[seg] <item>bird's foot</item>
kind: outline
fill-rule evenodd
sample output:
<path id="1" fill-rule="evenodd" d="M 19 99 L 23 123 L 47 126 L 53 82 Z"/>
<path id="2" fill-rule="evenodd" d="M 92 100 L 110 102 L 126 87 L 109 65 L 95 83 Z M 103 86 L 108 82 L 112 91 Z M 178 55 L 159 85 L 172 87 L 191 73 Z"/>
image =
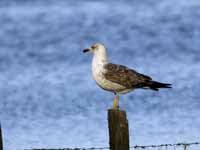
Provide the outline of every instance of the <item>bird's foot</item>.
<path id="1" fill-rule="evenodd" d="M 115 97 L 113 103 L 113 109 L 115 110 L 119 110 L 119 105 L 117 97 Z"/>

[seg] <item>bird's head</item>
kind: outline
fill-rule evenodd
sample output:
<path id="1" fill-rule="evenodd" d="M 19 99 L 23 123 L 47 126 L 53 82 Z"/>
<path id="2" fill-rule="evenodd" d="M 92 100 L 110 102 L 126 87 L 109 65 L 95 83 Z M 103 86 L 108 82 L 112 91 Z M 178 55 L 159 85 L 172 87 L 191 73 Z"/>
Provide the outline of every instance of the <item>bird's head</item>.
<path id="1" fill-rule="evenodd" d="M 94 44 L 90 47 L 83 50 L 84 53 L 89 52 L 91 52 L 95 54 L 99 54 L 106 53 L 106 49 L 104 45 L 100 43 L 96 43 Z"/>

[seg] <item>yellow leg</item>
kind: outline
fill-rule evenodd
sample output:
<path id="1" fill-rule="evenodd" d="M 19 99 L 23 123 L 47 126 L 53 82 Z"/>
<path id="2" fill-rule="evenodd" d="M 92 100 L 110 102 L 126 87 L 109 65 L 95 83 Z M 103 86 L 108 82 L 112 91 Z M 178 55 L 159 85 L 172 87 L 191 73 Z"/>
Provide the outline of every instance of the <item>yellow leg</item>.
<path id="1" fill-rule="evenodd" d="M 119 108 L 118 95 L 115 95 L 114 98 L 113 105 L 113 109 L 118 110 L 116 109 L 120 109 Z"/>

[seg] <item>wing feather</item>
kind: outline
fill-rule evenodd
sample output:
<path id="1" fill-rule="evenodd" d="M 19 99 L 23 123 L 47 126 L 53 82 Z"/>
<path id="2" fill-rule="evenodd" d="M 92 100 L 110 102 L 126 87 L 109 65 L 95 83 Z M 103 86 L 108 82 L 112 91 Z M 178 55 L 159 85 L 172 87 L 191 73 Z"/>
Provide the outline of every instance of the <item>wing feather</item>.
<path id="1" fill-rule="evenodd" d="M 132 69 L 130 69 L 124 66 L 110 63 L 104 65 L 105 70 L 106 68 L 106 73 L 105 71 L 104 75 L 106 79 L 119 84 L 125 86 L 127 88 L 139 88 L 145 86 L 145 83 L 152 80 L 152 78 L 148 76 L 141 74 Z"/>

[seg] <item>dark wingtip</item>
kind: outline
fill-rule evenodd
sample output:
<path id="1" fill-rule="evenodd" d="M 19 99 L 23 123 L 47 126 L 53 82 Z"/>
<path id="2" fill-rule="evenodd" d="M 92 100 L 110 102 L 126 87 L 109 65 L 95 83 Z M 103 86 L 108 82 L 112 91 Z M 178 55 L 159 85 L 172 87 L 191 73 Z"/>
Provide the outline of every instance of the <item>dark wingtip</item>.
<path id="1" fill-rule="evenodd" d="M 165 84 L 165 88 L 172 88 L 172 84 Z"/>
<path id="2" fill-rule="evenodd" d="M 152 83 L 151 81 L 149 85 L 150 89 L 151 89 L 155 91 L 159 91 L 159 88 L 172 88 L 172 84 L 165 83 L 161 83 L 156 81 L 152 81 Z"/>

